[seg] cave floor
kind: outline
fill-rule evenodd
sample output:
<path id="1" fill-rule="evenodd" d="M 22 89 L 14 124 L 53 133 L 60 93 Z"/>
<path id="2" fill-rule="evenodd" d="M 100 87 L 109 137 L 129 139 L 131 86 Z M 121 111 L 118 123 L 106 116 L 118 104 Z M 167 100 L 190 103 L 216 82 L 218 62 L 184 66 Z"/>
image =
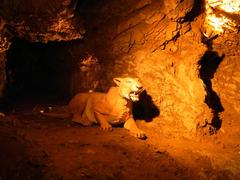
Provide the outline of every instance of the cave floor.
<path id="1" fill-rule="evenodd" d="M 148 139 L 144 140 L 140 140 L 130 135 L 128 131 L 122 128 L 118 127 L 111 132 L 105 132 L 100 130 L 97 126 L 93 127 L 84 127 L 67 120 L 62 120 L 43 116 L 26 111 L 22 112 L 16 112 L 0 119 L 0 157 L 1 161 L 0 166 L 0 180 L 9 179 L 225 179 L 238 179 L 240 166 L 240 150 L 239 143 L 228 141 L 224 135 L 213 136 L 206 140 L 202 139 L 192 140 L 179 136 L 163 133 L 155 128 L 155 123 L 148 123 L 138 122 L 139 126 L 143 128 L 148 134 Z"/>

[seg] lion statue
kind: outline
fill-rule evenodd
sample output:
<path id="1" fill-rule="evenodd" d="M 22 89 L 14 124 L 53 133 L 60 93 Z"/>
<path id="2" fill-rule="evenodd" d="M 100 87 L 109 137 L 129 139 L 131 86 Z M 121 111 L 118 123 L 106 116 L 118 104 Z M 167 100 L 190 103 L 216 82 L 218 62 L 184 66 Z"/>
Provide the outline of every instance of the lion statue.
<path id="1" fill-rule="evenodd" d="M 85 126 L 90 126 L 95 123 L 100 125 L 101 130 L 112 131 L 112 126 L 119 125 L 123 124 L 125 128 L 131 132 L 135 136 L 141 139 L 147 138 L 146 137 L 145 133 L 137 127 L 135 120 L 133 119 L 132 108 L 132 103 L 139 100 L 139 96 L 143 91 L 143 86 L 137 78 L 127 77 L 123 78 L 114 78 L 113 80 L 117 86 L 110 88 L 107 93 L 94 92 L 82 93 L 75 95 L 69 103 L 67 107 L 68 113 L 63 116 L 64 118 L 71 117 L 73 121 L 79 123 Z M 41 111 L 42 114 L 51 116 L 55 117 L 59 117 L 58 115 L 50 112 Z"/>

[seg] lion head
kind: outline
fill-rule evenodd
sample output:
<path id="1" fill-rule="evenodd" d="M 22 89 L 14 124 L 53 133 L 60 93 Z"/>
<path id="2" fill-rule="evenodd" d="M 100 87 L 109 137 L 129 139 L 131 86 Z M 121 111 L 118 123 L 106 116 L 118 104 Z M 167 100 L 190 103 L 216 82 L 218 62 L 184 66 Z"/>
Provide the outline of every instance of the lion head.
<path id="1" fill-rule="evenodd" d="M 133 101 L 139 101 L 139 96 L 142 92 L 143 91 L 143 87 L 138 78 L 124 77 L 126 78 L 114 78 L 113 80 L 119 88 L 120 92 L 120 96 Z"/>

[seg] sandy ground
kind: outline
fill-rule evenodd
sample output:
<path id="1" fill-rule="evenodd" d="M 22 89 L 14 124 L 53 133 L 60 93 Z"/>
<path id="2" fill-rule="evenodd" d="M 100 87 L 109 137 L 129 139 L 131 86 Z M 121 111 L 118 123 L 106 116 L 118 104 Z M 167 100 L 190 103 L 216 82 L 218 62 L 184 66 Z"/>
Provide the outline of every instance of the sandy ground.
<path id="1" fill-rule="evenodd" d="M 239 136 L 234 137 L 226 136 L 226 129 L 221 131 L 216 135 L 190 140 L 174 133 L 169 132 L 164 134 L 155 123 L 150 123 L 138 122 L 139 126 L 148 134 L 148 139 L 144 140 L 140 140 L 134 137 L 126 130 L 120 127 L 114 128 L 113 132 L 105 132 L 100 130 L 98 126 L 92 127 L 83 127 L 70 121 L 51 118 L 35 114 L 26 112 L 16 112 L 0 119 L 0 180 L 19 179 L 87 179 L 205 179 L 217 180 L 236 179 L 240 179 L 240 145 Z"/>

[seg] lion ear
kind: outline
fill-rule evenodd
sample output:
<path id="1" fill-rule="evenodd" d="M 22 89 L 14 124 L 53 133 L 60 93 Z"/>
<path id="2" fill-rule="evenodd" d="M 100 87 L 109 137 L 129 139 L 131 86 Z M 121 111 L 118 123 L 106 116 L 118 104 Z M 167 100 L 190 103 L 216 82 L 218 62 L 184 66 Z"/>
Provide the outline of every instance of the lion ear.
<path id="1" fill-rule="evenodd" d="M 121 82 L 121 78 L 113 78 L 113 80 L 117 86 L 119 86 Z"/>

